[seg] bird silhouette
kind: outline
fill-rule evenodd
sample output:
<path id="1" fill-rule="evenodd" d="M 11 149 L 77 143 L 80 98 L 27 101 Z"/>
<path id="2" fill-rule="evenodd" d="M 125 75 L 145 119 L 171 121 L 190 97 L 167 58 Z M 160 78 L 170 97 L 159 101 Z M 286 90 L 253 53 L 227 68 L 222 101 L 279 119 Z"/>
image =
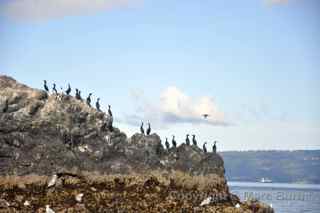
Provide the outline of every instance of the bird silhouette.
<path id="1" fill-rule="evenodd" d="M 195 135 L 192 135 L 192 141 L 194 146 L 197 146 L 197 142 L 195 138 Z"/>
<path id="2" fill-rule="evenodd" d="M 68 95 L 70 95 L 71 91 L 71 87 L 69 83 L 68 85 L 68 89 L 64 92 Z"/>
<path id="3" fill-rule="evenodd" d="M 52 89 L 55 93 L 56 95 L 58 93 L 56 89 L 56 84 L 54 82 L 53 87 L 53 89 Z"/>
<path id="4" fill-rule="evenodd" d="M 111 109 L 111 105 L 108 105 L 108 112 L 109 116 L 113 117 L 111 116 L 113 116 Z"/>
<path id="5" fill-rule="evenodd" d="M 212 148 L 214 154 L 215 152 L 216 154 L 217 148 L 216 144 L 217 142 L 218 141 L 214 141 L 214 144 Z"/>
<path id="6" fill-rule="evenodd" d="M 141 122 L 140 130 L 141 134 L 143 134 L 144 136 L 145 132 L 143 126 L 144 124 L 145 123 Z"/>
<path id="7" fill-rule="evenodd" d="M 175 136 L 173 134 L 172 143 L 173 147 L 176 148 L 177 144 L 175 140 Z"/>
<path id="8" fill-rule="evenodd" d="M 203 114 L 202 116 L 206 119 L 211 115 L 208 114 Z"/>
<path id="9" fill-rule="evenodd" d="M 168 139 L 167 137 L 165 143 L 167 150 L 169 150 L 170 146 L 170 142 L 169 144 Z"/>
<path id="10" fill-rule="evenodd" d="M 91 99 L 92 93 L 89 93 L 89 95 L 86 100 L 87 105 L 90 107 L 91 107 Z"/>
<path id="11" fill-rule="evenodd" d="M 189 147 L 190 143 L 189 134 L 187 134 L 186 137 L 186 145 L 188 145 Z"/>
<path id="12" fill-rule="evenodd" d="M 49 92 L 49 89 L 47 85 L 47 81 L 45 79 L 44 81 L 44 88 L 46 92 Z"/>
<path id="13" fill-rule="evenodd" d="M 147 135 L 150 135 L 151 131 L 151 127 L 149 121 L 148 123 L 148 127 L 146 131 Z"/>
<path id="14" fill-rule="evenodd" d="M 207 149 L 206 146 L 207 142 L 206 141 L 203 145 L 203 152 L 206 153 L 207 153 Z"/>
<path id="15" fill-rule="evenodd" d="M 101 111 L 100 106 L 100 102 L 99 104 L 100 98 L 98 98 L 96 102 L 96 109 L 99 111 Z"/>

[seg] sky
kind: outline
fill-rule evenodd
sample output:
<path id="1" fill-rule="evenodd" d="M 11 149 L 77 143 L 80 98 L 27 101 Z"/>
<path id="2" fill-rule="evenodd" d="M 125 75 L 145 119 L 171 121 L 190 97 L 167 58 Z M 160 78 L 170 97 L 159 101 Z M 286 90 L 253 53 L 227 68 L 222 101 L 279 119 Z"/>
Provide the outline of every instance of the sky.
<path id="1" fill-rule="evenodd" d="M 167 136 L 170 141 L 174 134 L 178 143 L 184 143 L 186 134 L 195 134 L 200 147 L 206 141 L 211 148 L 213 141 L 218 141 L 218 150 L 275 150 L 320 149 L 320 100 L 319 96 L 320 78 L 320 0 L 232 0 L 223 1 L 211 0 L 195 1 L 183 0 L 45 0 L 0 0 L 0 74 L 8 75 L 23 83 L 35 88 L 41 88 L 44 79 L 65 89 L 69 82 L 73 88 L 80 88 L 84 97 L 92 91 L 94 100 L 100 96 L 104 111 L 110 103 L 115 119 L 115 125 L 129 136 L 139 131 L 140 121 L 150 122 L 154 132 L 160 135 L 163 142 Z M 206 120 L 201 114 L 210 114 Z"/>

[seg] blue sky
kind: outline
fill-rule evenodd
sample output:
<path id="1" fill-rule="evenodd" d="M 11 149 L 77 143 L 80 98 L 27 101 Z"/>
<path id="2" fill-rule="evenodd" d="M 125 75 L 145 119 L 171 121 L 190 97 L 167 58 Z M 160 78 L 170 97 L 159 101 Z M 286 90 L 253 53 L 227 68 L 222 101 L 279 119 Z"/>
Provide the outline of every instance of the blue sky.
<path id="1" fill-rule="evenodd" d="M 142 120 L 152 122 L 155 131 L 163 138 L 175 134 L 179 142 L 183 142 L 187 133 L 197 133 L 200 146 L 205 140 L 210 144 L 215 140 L 219 140 L 219 148 L 224 150 L 275 149 L 320 149 L 320 101 L 319 96 L 320 74 L 320 20 L 319 16 L 320 2 L 316 0 L 288 0 L 200 1 L 104 0 L 83 0 L 81 4 L 74 0 L 50 0 L 46 1 L 26 0 L 1 0 L 0 5 L 0 73 L 12 76 L 18 80 L 33 87 L 41 88 L 43 78 L 64 87 L 68 82 L 81 89 L 84 95 L 93 92 L 95 98 L 100 97 L 104 106 L 111 104 L 117 119 L 116 125 L 130 135 L 139 130 L 138 123 Z M 212 116 L 207 120 L 202 119 L 200 113 L 209 111 Z"/>

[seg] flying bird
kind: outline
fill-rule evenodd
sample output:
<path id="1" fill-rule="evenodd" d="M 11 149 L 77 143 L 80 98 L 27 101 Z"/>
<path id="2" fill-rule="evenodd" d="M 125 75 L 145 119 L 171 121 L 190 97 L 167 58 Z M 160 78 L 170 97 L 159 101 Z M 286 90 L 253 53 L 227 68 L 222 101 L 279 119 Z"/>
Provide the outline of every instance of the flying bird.
<path id="1" fill-rule="evenodd" d="M 205 118 L 203 119 L 206 119 L 211 115 L 207 114 L 206 114 L 201 115 Z"/>

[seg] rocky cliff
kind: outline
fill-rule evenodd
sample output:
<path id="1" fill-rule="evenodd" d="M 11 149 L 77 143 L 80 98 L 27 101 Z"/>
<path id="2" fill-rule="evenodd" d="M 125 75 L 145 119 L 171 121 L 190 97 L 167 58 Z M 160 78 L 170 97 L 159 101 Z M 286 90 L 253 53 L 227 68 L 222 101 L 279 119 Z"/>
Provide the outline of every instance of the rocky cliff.
<path id="1" fill-rule="evenodd" d="M 184 144 L 169 150 L 165 150 L 158 135 L 154 134 L 147 136 L 138 133 L 129 138 L 116 127 L 111 127 L 113 118 L 105 113 L 88 106 L 85 102 L 64 94 L 49 94 L 42 90 L 34 89 L 20 83 L 8 76 L 0 76 L 0 175 L 24 175 L 33 173 L 41 175 L 48 175 L 63 171 L 97 171 L 103 173 L 124 173 L 139 172 L 149 170 L 178 170 L 199 175 L 216 174 L 224 178 L 224 172 L 223 159 L 216 153 L 204 153 L 198 147 L 188 146 Z"/>
<path id="2" fill-rule="evenodd" d="M 222 159 L 217 153 L 205 153 L 197 147 L 183 144 L 175 148 L 165 150 L 158 135 L 154 134 L 149 135 L 135 134 L 129 138 L 112 124 L 113 117 L 108 114 L 96 110 L 80 100 L 64 94 L 49 94 L 42 90 L 30 88 L 6 76 L 0 76 L 0 212 L 49 212 L 49 207 L 54 212 L 226 212 L 248 212 L 274 213 L 271 208 L 256 201 L 241 203 L 238 197 L 230 193 L 224 175 L 224 164 Z"/>

